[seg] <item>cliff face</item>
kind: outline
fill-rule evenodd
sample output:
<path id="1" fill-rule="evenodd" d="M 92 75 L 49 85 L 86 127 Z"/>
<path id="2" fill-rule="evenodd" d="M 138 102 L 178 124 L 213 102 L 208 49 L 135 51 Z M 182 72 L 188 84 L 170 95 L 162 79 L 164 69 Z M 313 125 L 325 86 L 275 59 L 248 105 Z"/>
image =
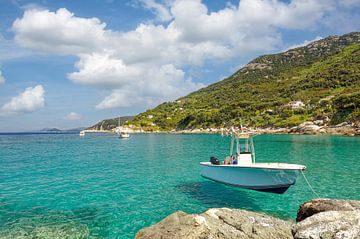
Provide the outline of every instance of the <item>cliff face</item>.
<path id="1" fill-rule="evenodd" d="M 310 120 L 327 119 L 326 125 L 335 125 L 345 121 L 356 123 L 360 121 L 360 69 L 359 65 L 360 59 L 360 32 L 356 32 L 340 36 L 331 36 L 308 45 L 277 54 L 261 56 L 255 59 L 228 78 L 192 93 L 173 102 L 164 103 L 152 109 L 138 115 L 130 123 L 145 129 L 156 130 L 164 130 L 220 127 L 229 124 L 240 124 L 240 117 L 242 124 L 255 127 L 291 127 Z"/>
<path id="2" fill-rule="evenodd" d="M 135 238 L 139 239 L 148 238 L 156 239 L 165 238 L 181 239 L 214 238 L 231 239 L 235 238 L 248 239 L 283 239 L 287 238 L 304 239 L 313 239 L 360 238 L 360 201 L 348 200 L 316 199 L 300 205 L 297 216 L 299 223 L 295 224 L 262 214 L 236 209 L 221 208 L 219 209 L 210 209 L 201 214 L 187 214 L 183 212 L 175 212 L 160 222 L 150 227 L 141 230 L 137 233 Z"/>

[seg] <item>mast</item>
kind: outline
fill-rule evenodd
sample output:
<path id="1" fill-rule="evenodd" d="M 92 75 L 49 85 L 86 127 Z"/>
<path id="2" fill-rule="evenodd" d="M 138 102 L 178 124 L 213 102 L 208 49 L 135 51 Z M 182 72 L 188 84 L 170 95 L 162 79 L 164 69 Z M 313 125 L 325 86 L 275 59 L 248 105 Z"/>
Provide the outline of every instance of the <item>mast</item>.
<path id="1" fill-rule="evenodd" d="M 229 156 L 231 157 L 233 153 L 234 141 L 234 137 L 235 136 L 231 135 L 231 142 L 230 151 L 230 155 Z"/>
<path id="2" fill-rule="evenodd" d="M 250 138 L 250 143 L 252 155 L 253 163 L 257 162 L 256 161 L 255 157 L 255 153 L 253 141 L 253 138 Z"/>
<path id="3" fill-rule="evenodd" d="M 236 137 L 237 142 L 237 146 L 236 153 L 240 153 L 240 146 L 239 141 L 239 137 Z"/>

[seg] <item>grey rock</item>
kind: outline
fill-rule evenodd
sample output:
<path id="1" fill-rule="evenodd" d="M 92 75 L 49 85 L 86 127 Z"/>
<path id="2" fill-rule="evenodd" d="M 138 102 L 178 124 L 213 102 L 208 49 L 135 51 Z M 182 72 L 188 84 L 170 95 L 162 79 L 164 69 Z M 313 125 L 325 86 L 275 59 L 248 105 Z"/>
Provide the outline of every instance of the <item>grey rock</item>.
<path id="1" fill-rule="evenodd" d="M 221 208 L 219 209 L 210 209 L 201 214 L 187 214 L 183 212 L 175 212 L 160 222 L 150 227 L 141 230 L 136 234 L 135 238 L 138 239 L 150 238 L 155 239 L 165 238 L 180 239 L 186 239 L 205 238 L 209 239 L 220 238 L 262 239 L 268 239 L 275 238 L 279 239 L 292 238 L 290 222 L 285 221 L 262 214 L 236 209 Z"/>
<path id="2" fill-rule="evenodd" d="M 292 133 L 309 134 L 315 134 L 320 133 L 321 127 L 315 124 L 313 123 L 315 122 L 305 122 L 295 127 L 291 128 L 289 132 Z"/>
<path id="3" fill-rule="evenodd" d="M 354 200 L 347 200 L 327 199 L 323 199 L 319 198 L 321 199 L 316 199 L 303 203 L 298 210 L 297 215 L 296 221 L 299 222 L 313 215 L 321 212 L 330 211 L 349 211 L 360 210 L 360 201 Z"/>
<path id="4" fill-rule="evenodd" d="M 349 126 L 343 126 L 339 127 L 335 126 L 336 127 L 330 127 L 326 128 L 326 130 L 328 134 L 339 135 L 345 135 L 352 136 L 356 135 L 356 131 L 357 129 L 353 127 Z"/>
<path id="5" fill-rule="evenodd" d="M 320 126 L 324 125 L 324 120 L 316 120 L 315 119 L 314 124 Z"/>
<path id="6" fill-rule="evenodd" d="M 347 122 L 343 122 L 334 126 L 336 127 L 340 127 L 349 126 L 349 123 Z"/>
<path id="7" fill-rule="evenodd" d="M 359 209 L 354 211 L 332 211 L 322 212 L 309 217 L 293 226 L 293 233 L 294 239 L 351 239 L 360 238 L 360 213 Z"/>

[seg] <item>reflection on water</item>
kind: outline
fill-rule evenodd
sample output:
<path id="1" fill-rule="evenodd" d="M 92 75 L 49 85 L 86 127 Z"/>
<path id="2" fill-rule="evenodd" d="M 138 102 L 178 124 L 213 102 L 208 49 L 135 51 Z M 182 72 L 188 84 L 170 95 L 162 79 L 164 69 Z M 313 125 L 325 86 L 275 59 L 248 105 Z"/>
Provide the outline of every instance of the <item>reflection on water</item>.
<path id="1" fill-rule="evenodd" d="M 195 182 L 191 182 L 183 184 L 177 186 L 178 190 L 183 193 L 205 205 L 210 208 L 215 208 L 226 207 L 233 208 L 250 209 L 256 211 L 261 211 L 260 207 L 256 203 L 246 191 L 246 190 L 234 188 L 227 186 L 214 182 L 207 180 L 208 181 Z"/>

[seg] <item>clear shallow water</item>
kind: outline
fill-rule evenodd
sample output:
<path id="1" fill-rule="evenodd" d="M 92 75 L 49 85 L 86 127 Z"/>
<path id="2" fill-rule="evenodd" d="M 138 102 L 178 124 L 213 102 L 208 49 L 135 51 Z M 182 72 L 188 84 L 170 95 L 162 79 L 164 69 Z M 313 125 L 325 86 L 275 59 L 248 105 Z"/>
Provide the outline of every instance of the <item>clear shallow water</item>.
<path id="1" fill-rule="evenodd" d="M 272 194 L 229 187 L 203 179 L 199 174 L 198 162 L 206 160 L 213 154 L 222 159 L 228 153 L 229 139 L 218 135 L 197 135 L 143 134 L 133 135 L 130 139 L 121 140 L 111 134 L 95 135 L 90 134 L 81 139 L 78 135 L 28 134 L 24 135 L 0 135 L 0 238 L 65 238 L 132 238 L 139 229 L 157 222 L 169 214 L 177 210 L 193 213 L 199 213 L 211 207 L 227 207 L 248 209 L 267 213 L 284 218 L 293 219 L 296 215 L 296 210 L 301 203 L 314 197 L 302 177 L 283 195 Z M 353 199 L 360 199 L 360 138 L 352 137 L 326 136 L 264 135 L 254 138 L 258 162 L 267 162 L 273 161 L 303 164 L 307 166 L 306 174 L 316 191 L 323 197 Z"/>

